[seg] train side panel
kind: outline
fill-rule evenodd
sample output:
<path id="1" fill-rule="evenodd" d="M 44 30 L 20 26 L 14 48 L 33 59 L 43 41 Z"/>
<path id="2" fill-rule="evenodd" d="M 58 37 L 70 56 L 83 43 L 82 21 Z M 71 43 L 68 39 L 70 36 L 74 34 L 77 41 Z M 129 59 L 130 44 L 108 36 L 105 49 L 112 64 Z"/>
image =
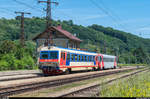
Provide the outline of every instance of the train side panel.
<path id="1" fill-rule="evenodd" d="M 116 64 L 116 60 L 115 62 L 116 58 L 117 57 L 107 55 L 103 55 L 104 68 L 107 69 L 111 68 L 115 68 Z"/>
<path id="2" fill-rule="evenodd" d="M 47 48 L 45 48 L 41 51 L 39 61 L 40 65 L 38 66 L 40 67 L 39 69 L 43 70 L 43 73 L 48 74 L 54 72 L 58 73 L 65 72 L 69 67 L 72 71 L 79 70 L 86 70 L 90 69 L 99 70 L 104 69 L 113 68 L 117 66 L 117 61 L 115 56 L 105 55 L 106 54 L 101 54 L 90 52 L 83 51 L 70 49 L 66 48 L 63 48 L 53 47 L 49 49 Z M 55 56 L 56 54 L 57 56 L 57 57 Z M 42 55 L 42 59 L 41 57 Z"/>

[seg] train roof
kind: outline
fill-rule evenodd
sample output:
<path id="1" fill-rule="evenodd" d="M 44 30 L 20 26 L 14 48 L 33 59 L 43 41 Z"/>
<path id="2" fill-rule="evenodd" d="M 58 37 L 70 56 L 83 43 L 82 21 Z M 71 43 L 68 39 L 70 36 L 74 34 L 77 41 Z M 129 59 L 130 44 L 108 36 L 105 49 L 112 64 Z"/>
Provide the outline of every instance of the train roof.
<path id="1" fill-rule="evenodd" d="M 103 57 L 110 58 L 115 58 L 116 56 L 111 55 L 101 54 Z"/>
<path id="2" fill-rule="evenodd" d="M 48 47 L 43 47 L 41 50 L 41 51 L 54 50 L 67 51 L 71 53 L 83 54 L 96 55 L 99 53 L 85 51 L 75 49 L 65 48 L 59 47 L 51 46 L 49 50 Z"/>
<path id="3" fill-rule="evenodd" d="M 115 56 L 103 54 L 98 53 L 94 52 L 91 52 L 79 50 L 75 49 L 65 48 L 53 46 L 51 46 L 49 50 L 48 47 L 43 47 L 41 50 L 41 51 L 54 50 L 67 51 L 71 53 L 84 54 L 94 55 L 98 55 L 99 54 L 105 56 L 103 57 L 111 58 L 115 58 Z"/>

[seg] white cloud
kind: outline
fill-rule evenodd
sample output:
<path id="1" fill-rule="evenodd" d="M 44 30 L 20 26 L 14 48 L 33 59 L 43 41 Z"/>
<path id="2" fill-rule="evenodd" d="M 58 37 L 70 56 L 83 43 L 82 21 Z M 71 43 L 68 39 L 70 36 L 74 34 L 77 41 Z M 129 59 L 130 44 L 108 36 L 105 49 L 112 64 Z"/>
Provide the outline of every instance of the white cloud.
<path id="1" fill-rule="evenodd" d="M 99 18 L 103 18 L 108 16 L 106 15 L 86 15 L 88 16 L 84 16 L 84 20 L 89 20 Z"/>

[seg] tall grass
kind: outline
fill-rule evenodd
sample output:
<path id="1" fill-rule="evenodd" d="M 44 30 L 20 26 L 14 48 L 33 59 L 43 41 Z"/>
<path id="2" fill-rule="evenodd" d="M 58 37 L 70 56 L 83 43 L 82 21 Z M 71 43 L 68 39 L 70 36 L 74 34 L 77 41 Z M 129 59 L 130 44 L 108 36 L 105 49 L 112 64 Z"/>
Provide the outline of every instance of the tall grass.
<path id="1" fill-rule="evenodd" d="M 100 97 L 150 97 L 150 72 L 146 72 L 144 73 L 139 74 L 141 75 L 136 75 L 132 76 L 127 79 L 122 80 L 122 79 L 117 81 L 110 85 L 105 85 L 102 87 L 101 88 L 100 93 Z"/>

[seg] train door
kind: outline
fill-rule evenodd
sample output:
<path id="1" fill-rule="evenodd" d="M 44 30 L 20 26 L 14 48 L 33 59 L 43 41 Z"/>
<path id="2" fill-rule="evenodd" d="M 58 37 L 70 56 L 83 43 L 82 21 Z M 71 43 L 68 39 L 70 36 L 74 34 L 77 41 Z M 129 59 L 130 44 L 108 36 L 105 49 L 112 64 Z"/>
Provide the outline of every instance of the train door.
<path id="1" fill-rule="evenodd" d="M 61 53 L 60 65 L 66 65 L 66 53 L 65 52 L 61 52 Z"/>
<path id="2" fill-rule="evenodd" d="M 95 56 L 96 67 L 97 65 L 98 67 L 98 56 Z"/>
<path id="3" fill-rule="evenodd" d="M 94 66 L 96 66 L 96 63 L 95 56 L 93 56 Z M 86 59 L 86 58 L 85 57 L 85 59 Z"/>
<path id="4" fill-rule="evenodd" d="M 101 56 L 102 60 L 101 64 L 103 65 L 101 66 L 103 70 L 105 68 L 104 65 L 104 58 L 105 57 Z"/>
<path id="5" fill-rule="evenodd" d="M 67 53 L 66 65 L 67 66 L 71 65 L 70 64 L 70 53 Z"/>
<path id="6" fill-rule="evenodd" d="M 101 65 L 102 59 L 102 57 L 100 56 L 98 56 L 98 65 L 99 69 L 103 68 L 101 67 L 102 63 Z"/>
<path id="7" fill-rule="evenodd" d="M 118 67 L 117 66 L 117 57 L 115 57 L 114 62 L 114 68 Z"/>

